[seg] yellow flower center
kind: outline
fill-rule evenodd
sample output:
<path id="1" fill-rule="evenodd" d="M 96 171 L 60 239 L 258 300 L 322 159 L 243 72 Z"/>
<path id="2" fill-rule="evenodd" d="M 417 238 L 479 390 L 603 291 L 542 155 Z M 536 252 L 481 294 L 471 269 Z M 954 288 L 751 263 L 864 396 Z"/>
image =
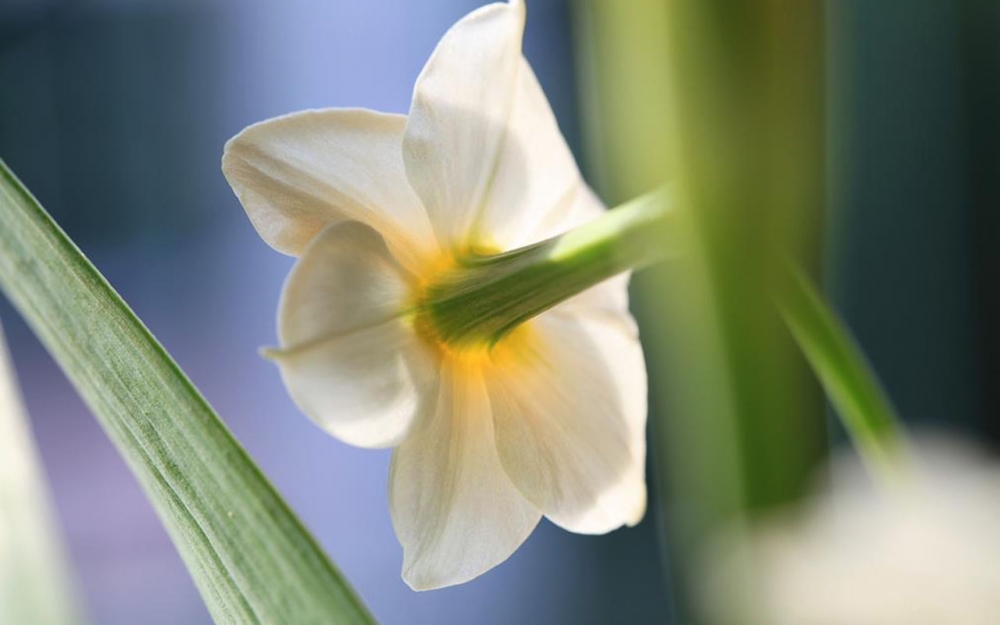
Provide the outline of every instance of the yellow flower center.
<path id="1" fill-rule="evenodd" d="M 462 271 L 461 259 L 498 253 L 499 249 L 489 246 L 470 246 L 453 252 L 442 253 L 431 261 L 422 272 L 410 299 L 410 320 L 415 332 L 443 358 L 465 367 L 475 368 L 524 359 L 530 352 L 530 342 L 534 333 L 530 322 L 523 323 L 499 340 L 491 340 L 485 337 L 457 341 L 444 338 L 428 309 L 429 292 L 447 275 Z"/>

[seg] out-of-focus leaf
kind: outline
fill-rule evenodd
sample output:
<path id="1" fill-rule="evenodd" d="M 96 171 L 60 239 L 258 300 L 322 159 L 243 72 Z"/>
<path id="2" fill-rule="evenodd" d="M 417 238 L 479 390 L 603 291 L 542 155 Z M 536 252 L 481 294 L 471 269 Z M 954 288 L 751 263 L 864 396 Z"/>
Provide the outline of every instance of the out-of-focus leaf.
<path id="1" fill-rule="evenodd" d="M 808 278 L 789 261 L 787 278 L 776 290 L 775 299 L 782 316 L 818 378 L 859 451 L 869 466 L 877 470 L 892 469 L 902 450 L 902 432 L 895 412 L 863 354 L 846 329 Z"/>
<path id="2" fill-rule="evenodd" d="M 318 625 L 374 622 L 355 593 L 193 385 L 131 310 L 3 163 L 0 164 L 0 286 L 39 336 L 113 440 L 146 491 L 181 554 L 217 624 Z"/>
<path id="3" fill-rule="evenodd" d="M 76 625 L 84 622 L 70 577 L 70 566 L 52 512 L 44 476 L 18 389 L 16 378 L 0 327 L 0 623 L 27 625 Z"/>
<path id="4" fill-rule="evenodd" d="M 788 505 L 809 492 L 813 473 L 826 456 L 826 413 L 821 392 L 772 303 L 768 290 L 784 254 L 818 272 L 825 186 L 824 6 L 823 2 L 732 2 L 728 0 L 585 0 L 574 4 L 578 9 L 585 147 L 594 146 L 598 187 L 612 204 L 669 181 L 681 220 L 690 223 L 689 255 L 635 276 L 636 308 L 650 372 L 651 438 L 665 532 L 671 543 L 672 576 L 683 589 L 707 535 L 745 515 Z M 697 621 L 684 604 L 686 592 L 677 592 L 681 622 Z"/>

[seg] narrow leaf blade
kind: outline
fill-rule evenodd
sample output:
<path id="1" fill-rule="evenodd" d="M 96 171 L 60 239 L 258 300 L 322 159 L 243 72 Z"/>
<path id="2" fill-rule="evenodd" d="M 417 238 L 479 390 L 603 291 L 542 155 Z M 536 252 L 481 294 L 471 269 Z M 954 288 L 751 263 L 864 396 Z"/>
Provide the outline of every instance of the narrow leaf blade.
<path id="1" fill-rule="evenodd" d="M 193 385 L 126 304 L 7 167 L 0 163 L 0 285 L 63 369 L 137 476 L 180 552 L 216 622 L 221 625 L 270 624 L 315 625 L 374 622 L 355 593 Z"/>
<path id="2" fill-rule="evenodd" d="M 860 348 L 806 275 L 789 261 L 785 279 L 776 291 L 776 303 L 785 322 L 822 385 L 834 408 L 865 461 L 875 470 L 881 473 L 894 473 L 903 451 L 903 434 L 899 419 Z"/>

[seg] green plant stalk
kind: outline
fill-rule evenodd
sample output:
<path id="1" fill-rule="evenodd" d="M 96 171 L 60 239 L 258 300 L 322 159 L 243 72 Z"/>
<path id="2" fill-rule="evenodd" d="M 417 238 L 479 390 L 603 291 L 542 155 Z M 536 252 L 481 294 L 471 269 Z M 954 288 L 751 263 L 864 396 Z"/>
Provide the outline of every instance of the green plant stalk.
<path id="1" fill-rule="evenodd" d="M 690 211 L 702 264 L 698 278 L 708 292 L 695 316 L 711 323 L 720 348 L 719 368 L 711 374 L 729 396 L 730 415 L 717 420 L 719 430 L 728 429 L 738 451 L 743 494 L 736 511 L 707 511 L 699 525 L 708 526 L 729 520 L 726 515 L 783 506 L 800 498 L 809 488 L 813 473 L 826 457 L 826 411 L 821 392 L 770 299 L 771 287 L 780 277 L 784 257 L 790 257 L 810 275 L 818 275 L 825 201 L 824 92 L 824 27 L 822 2 L 773 0 L 736 4 L 725 0 L 666 0 L 672 96 L 669 109 L 676 131 L 670 140 L 678 204 Z M 686 416 L 701 428 L 705 419 L 695 413 Z M 687 430 L 678 445 L 693 444 Z M 705 449 L 700 452 L 712 458 L 716 451 Z M 668 422 L 662 436 L 670 436 Z M 699 470 L 715 471 L 709 464 Z"/>
<path id="2" fill-rule="evenodd" d="M 126 304 L 1 160 L 0 165 L 0 286 L 49 350 L 127 461 L 168 530 L 218 625 L 287 625 L 365 624 L 375 622 L 356 594 L 194 386 Z"/>
<path id="3" fill-rule="evenodd" d="M 665 188 L 634 199 L 571 231 L 531 246 L 496 255 L 479 255 L 465 258 L 429 288 L 423 306 L 439 338 L 451 342 L 497 340 L 522 322 L 617 274 L 646 267 L 669 258 L 680 260 L 691 252 L 684 249 L 687 227 Z M 896 471 L 902 458 L 903 431 L 887 398 L 861 352 L 804 272 L 792 261 L 786 260 L 783 271 L 767 294 L 831 400 L 862 456 L 875 471 Z"/>
<path id="4" fill-rule="evenodd" d="M 610 204 L 671 180 L 678 221 L 687 224 L 686 257 L 642 271 L 633 281 L 634 303 L 650 372 L 651 442 L 660 525 L 670 552 L 666 558 L 680 622 L 696 621 L 686 602 L 685 567 L 696 559 L 706 534 L 747 514 L 795 501 L 807 491 L 813 471 L 825 459 L 827 423 L 822 393 L 769 298 L 779 258 L 790 255 L 812 275 L 818 271 L 824 200 L 824 31 L 822 2 L 697 0 L 583 0 L 577 4 L 586 145 L 595 146 L 591 166 Z"/>
<path id="5" fill-rule="evenodd" d="M 441 276 L 426 289 L 417 314 L 425 314 L 427 325 L 439 339 L 450 344 L 485 342 L 492 344 L 525 321 L 603 281 L 622 272 L 642 268 L 680 251 L 675 243 L 678 228 L 671 211 L 668 192 L 664 189 L 645 195 L 611 210 L 603 216 L 562 235 L 533 245 L 497 255 L 474 255 L 460 258 L 454 268 Z"/>
<path id="6" fill-rule="evenodd" d="M 86 622 L 72 578 L 71 567 L 50 501 L 44 474 L 18 387 L 16 377 L 0 326 L 0 623 L 27 625 L 81 625 Z"/>

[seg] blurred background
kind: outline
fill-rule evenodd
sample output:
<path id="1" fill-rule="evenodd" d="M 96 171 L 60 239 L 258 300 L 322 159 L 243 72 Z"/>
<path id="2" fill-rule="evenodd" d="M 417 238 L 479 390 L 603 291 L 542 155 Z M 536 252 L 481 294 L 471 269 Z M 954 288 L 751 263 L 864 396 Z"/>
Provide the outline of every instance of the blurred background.
<path id="1" fill-rule="evenodd" d="M 258 357 L 257 348 L 275 343 L 274 317 L 281 284 L 293 261 L 261 243 L 219 171 L 223 143 L 247 124 L 288 112 L 336 105 L 406 113 L 414 80 L 438 39 L 453 22 L 483 2 L 452 0 L 124 1 L 6 0 L 0 4 L 0 154 L 112 283 L 182 366 L 310 528 L 380 620 L 386 623 L 671 623 L 676 612 L 668 544 L 658 526 L 664 515 L 688 514 L 681 496 L 675 509 L 661 494 L 686 469 L 668 461 L 658 463 L 649 514 L 639 526 L 602 537 L 576 536 L 544 523 L 510 561 L 467 585 L 429 593 L 412 593 L 399 578 L 402 554 L 392 531 L 384 492 L 390 454 L 350 448 L 323 434 L 294 409 L 273 366 Z M 806 128 L 807 168 L 783 170 L 804 184 L 813 205 L 792 207 L 810 266 L 819 272 L 906 421 L 959 430 L 990 444 L 1000 443 L 1000 3 L 992 0 L 843 0 L 815 5 L 804 26 L 792 21 L 774 37 L 802 34 L 791 48 L 818 51 L 783 78 L 816 97 L 767 119 L 781 127 Z M 693 74 L 665 58 L 687 46 L 670 20 L 695 19 L 662 0 L 530 0 L 525 52 L 587 177 L 610 205 L 652 188 L 674 171 L 671 159 L 690 153 L 691 142 L 667 150 L 673 139 L 714 123 L 710 116 L 679 128 L 685 118 L 662 110 L 673 89 Z M 5 300 L 0 309 L 60 518 L 93 621 L 103 625 L 211 622 L 170 541 L 126 467 L 63 376 Z M 770 505 L 794 491 L 841 433 L 827 424 L 818 392 L 805 381 L 802 393 L 819 414 L 803 432 L 775 424 L 770 435 L 742 443 L 745 475 L 763 466 L 780 480 L 742 480 L 748 499 Z M 678 382 L 659 384 L 685 355 L 656 356 L 671 346 L 659 327 L 680 315 L 660 316 L 657 292 L 639 294 L 640 317 L 651 360 L 654 419 L 659 423 L 677 404 Z M 756 27 L 751 9 L 711 15 L 717 33 L 739 35 Z M 736 370 L 768 368 L 751 342 L 736 343 Z M 673 444 L 702 440 L 698 420 L 688 419 Z M 789 439 L 801 440 L 804 451 L 789 464 L 775 461 Z M 767 406 L 763 393 L 735 394 L 753 406 Z M 765 3 L 779 18 L 798 2 Z M 722 241 L 741 221 L 718 221 Z M 739 116 L 720 126 L 739 134 Z M 782 379 L 765 380 L 780 392 Z M 653 446 L 667 456 L 670 443 Z"/>

